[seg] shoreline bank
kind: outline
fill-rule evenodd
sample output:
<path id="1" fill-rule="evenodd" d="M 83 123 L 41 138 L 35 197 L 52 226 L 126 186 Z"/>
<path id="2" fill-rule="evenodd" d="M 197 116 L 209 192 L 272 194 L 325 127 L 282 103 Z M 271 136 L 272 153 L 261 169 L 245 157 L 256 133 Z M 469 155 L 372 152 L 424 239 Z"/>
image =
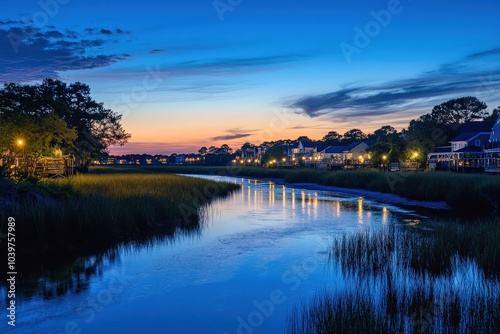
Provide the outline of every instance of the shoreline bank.
<path id="1" fill-rule="evenodd" d="M 274 182 L 279 185 L 283 185 L 297 188 L 301 188 L 311 190 L 327 191 L 336 193 L 354 195 L 360 196 L 380 202 L 391 204 L 396 204 L 408 206 L 421 207 L 429 209 L 444 210 L 448 211 L 453 209 L 444 201 L 428 201 L 412 200 L 390 193 L 385 193 L 361 189 L 347 188 L 343 187 L 327 186 L 315 183 L 291 183 L 284 181 L 284 179 L 267 178 L 262 180 L 268 180 Z"/>

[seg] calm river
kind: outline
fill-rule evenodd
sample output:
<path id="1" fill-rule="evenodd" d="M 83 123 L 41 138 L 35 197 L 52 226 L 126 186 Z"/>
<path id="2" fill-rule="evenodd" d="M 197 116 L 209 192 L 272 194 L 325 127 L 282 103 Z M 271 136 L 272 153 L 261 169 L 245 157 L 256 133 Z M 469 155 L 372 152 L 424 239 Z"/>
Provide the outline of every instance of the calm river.
<path id="1" fill-rule="evenodd" d="M 245 178 L 213 177 L 209 178 L 239 183 L 243 188 L 227 198 L 214 201 L 207 210 L 202 228 L 196 233 L 177 233 L 175 237 L 158 241 L 149 246 L 135 247 L 123 247 L 103 257 L 95 257 L 80 261 L 80 269 L 67 280 L 58 277 L 59 273 L 52 273 L 50 278 L 33 284 L 29 295 L 17 299 L 16 329 L 7 326 L 5 306 L 0 325 L 0 332 L 33 333 L 238 333 L 283 333 L 287 315 L 294 305 L 310 298 L 316 291 L 343 284 L 342 279 L 327 263 L 327 250 L 334 236 L 362 229 L 376 229 L 395 224 L 410 224 L 421 218 L 415 212 L 354 196 L 324 191 L 308 190 Z M 6 292 L 4 288 L 0 292 L 1 301 L 6 301 Z"/>

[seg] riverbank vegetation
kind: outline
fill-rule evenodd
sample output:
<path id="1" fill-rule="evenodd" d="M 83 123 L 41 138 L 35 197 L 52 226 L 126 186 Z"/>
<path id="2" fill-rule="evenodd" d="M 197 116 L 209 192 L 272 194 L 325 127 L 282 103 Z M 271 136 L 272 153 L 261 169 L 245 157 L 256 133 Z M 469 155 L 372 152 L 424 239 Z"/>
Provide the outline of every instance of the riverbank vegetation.
<path id="1" fill-rule="evenodd" d="M 391 227 L 375 232 L 363 232 L 350 236 L 344 236 L 335 240 L 329 252 L 332 267 L 341 269 L 343 280 L 337 280 L 331 290 L 319 293 L 310 301 L 297 306 L 289 315 L 287 322 L 287 333 L 487 333 L 497 333 L 500 327 L 500 224 L 498 219 L 492 222 L 465 225 L 446 223 L 436 223 L 423 229 L 409 231 Z"/>
<path id="2" fill-rule="evenodd" d="M 45 262 L 53 259 L 58 261 L 96 253 L 121 243 L 139 241 L 157 235 L 171 235 L 177 230 L 197 230 L 203 217 L 205 205 L 218 197 L 227 195 L 240 187 L 234 184 L 217 182 L 139 169 L 124 171 L 107 169 L 63 179 L 51 179 L 24 181 L 17 183 L 11 183 L 4 180 L 0 186 L 0 220 L 6 223 L 9 216 L 16 219 L 17 255 L 32 263 Z"/>
<path id="3" fill-rule="evenodd" d="M 367 170 L 355 171 L 331 171 L 308 169 L 293 170 L 246 167 L 210 167 L 188 166 L 153 166 L 143 168 L 174 173 L 197 174 L 204 174 L 264 178 L 278 178 L 290 183 L 314 183 L 322 185 L 374 191 L 385 193 L 392 193 L 412 200 L 435 201 L 444 201 L 453 209 L 459 213 L 471 217 L 496 214 L 500 208 L 500 178 L 492 175 L 476 174 L 462 174 L 443 172 L 405 172 L 385 173 Z M 133 165 L 124 169 L 134 169 Z"/>

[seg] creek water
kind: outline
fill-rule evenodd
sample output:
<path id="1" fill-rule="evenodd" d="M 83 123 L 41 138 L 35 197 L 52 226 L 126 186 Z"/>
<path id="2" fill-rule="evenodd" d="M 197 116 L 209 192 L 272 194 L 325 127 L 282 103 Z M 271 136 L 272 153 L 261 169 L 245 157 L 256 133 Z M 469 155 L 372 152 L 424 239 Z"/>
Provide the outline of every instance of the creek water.
<path id="1" fill-rule="evenodd" d="M 16 327 L 8 326 L 5 314 L 0 324 L 0 332 L 35 333 L 283 333 L 289 310 L 302 301 L 306 301 L 317 292 L 342 283 L 340 275 L 328 265 L 328 250 L 335 236 L 366 229 L 378 229 L 397 224 L 413 224 L 425 218 L 417 212 L 351 195 L 311 189 L 304 189 L 251 179 L 210 176 L 197 176 L 241 184 L 241 189 L 222 199 L 217 199 L 206 208 L 200 229 L 194 232 L 177 232 L 173 237 L 154 241 L 147 246 L 124 246 L 104 255 L 80 260 L 78 274 L 72 274 L 69 282 L 56 272 L 33 284 L 30 293 L 18 297 Z M 3 303 L 6 299 L 6 290 L 2 287 L 0 294 Z"/>

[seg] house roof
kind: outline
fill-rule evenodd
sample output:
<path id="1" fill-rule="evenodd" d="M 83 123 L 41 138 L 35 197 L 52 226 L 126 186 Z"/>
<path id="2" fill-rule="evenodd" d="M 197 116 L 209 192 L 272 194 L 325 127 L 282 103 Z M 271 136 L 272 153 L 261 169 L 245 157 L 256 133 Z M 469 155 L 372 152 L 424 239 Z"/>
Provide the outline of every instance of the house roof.
<path id="1" fill-rule="evenodd" d="M 463 148 L 454 152 L 455 153 L 472 152 L 481 152 L 483 151 L 482 147 L 478 146 L 467 146 Z"/>
<path id="2" fill-rule="evenodd" d="M 467 142 L 473 139 L 478 136 L 486 134 L 479 132 L 464 132 L 466 133 L 462 133 L 456 137 L 452 140 L 449 142 L 460 142 L 465 141 Z M 491 129 L 487 132 L 488 139 L 491 133 Z"/>
<path id="3" fill-rule="evenodd" d="M 489 143 L 490 135 L 489 133 L 484 133 L 474 139 L 477 140 L 479 139 L 481 141 L 481 145 L 483 145 L 487 143 Z"/>
<path id="4" fill-rule="evenodd" d="M 306 140 L 302 140 L 299 142 L 301 142 L 303 147 L 316 147 L 316 146 L 312 141 Z"/>
<path id="5" fill-rule="evenodd" d="M 359 145 L 363 143 L 361 142 L 354 142 L 352 143 L 346 147 L 346 150 L 349 151 L 353 149 Z"/>
<path id="6" fill-rule="evenodd" d="M 330 146 L 326 145 L 322 144 L 324 145 L 318 145 L 317 148 L 317 152 L 320 152 L 329 147 Z"/>
<path id="7" fill-rule="evenodd" d="M 330 146 L 320 151 L 320 152 L 328 154 L 337 153 L 349 152 L 350 151 L 356 147 L 363 143 L 364 142 L 354 142 L 349 145 L 345 146 Z"/>
<path id="8" fill-rule="evenodd" d="M 492 129 L 495 124 L 495 120 L 491 121 L 477 121 L 467 122 L 460 125 L 457 132 L 460 134 L 464 133 L 479 132 L 491 132 Z"/>
<path id="9" fill-rule="evenodd" d="M 341 153 L 345 151 L 346 146 L 330 146 L 321 151 L 323 153 L 330 154 L 337 153 Z"/>

